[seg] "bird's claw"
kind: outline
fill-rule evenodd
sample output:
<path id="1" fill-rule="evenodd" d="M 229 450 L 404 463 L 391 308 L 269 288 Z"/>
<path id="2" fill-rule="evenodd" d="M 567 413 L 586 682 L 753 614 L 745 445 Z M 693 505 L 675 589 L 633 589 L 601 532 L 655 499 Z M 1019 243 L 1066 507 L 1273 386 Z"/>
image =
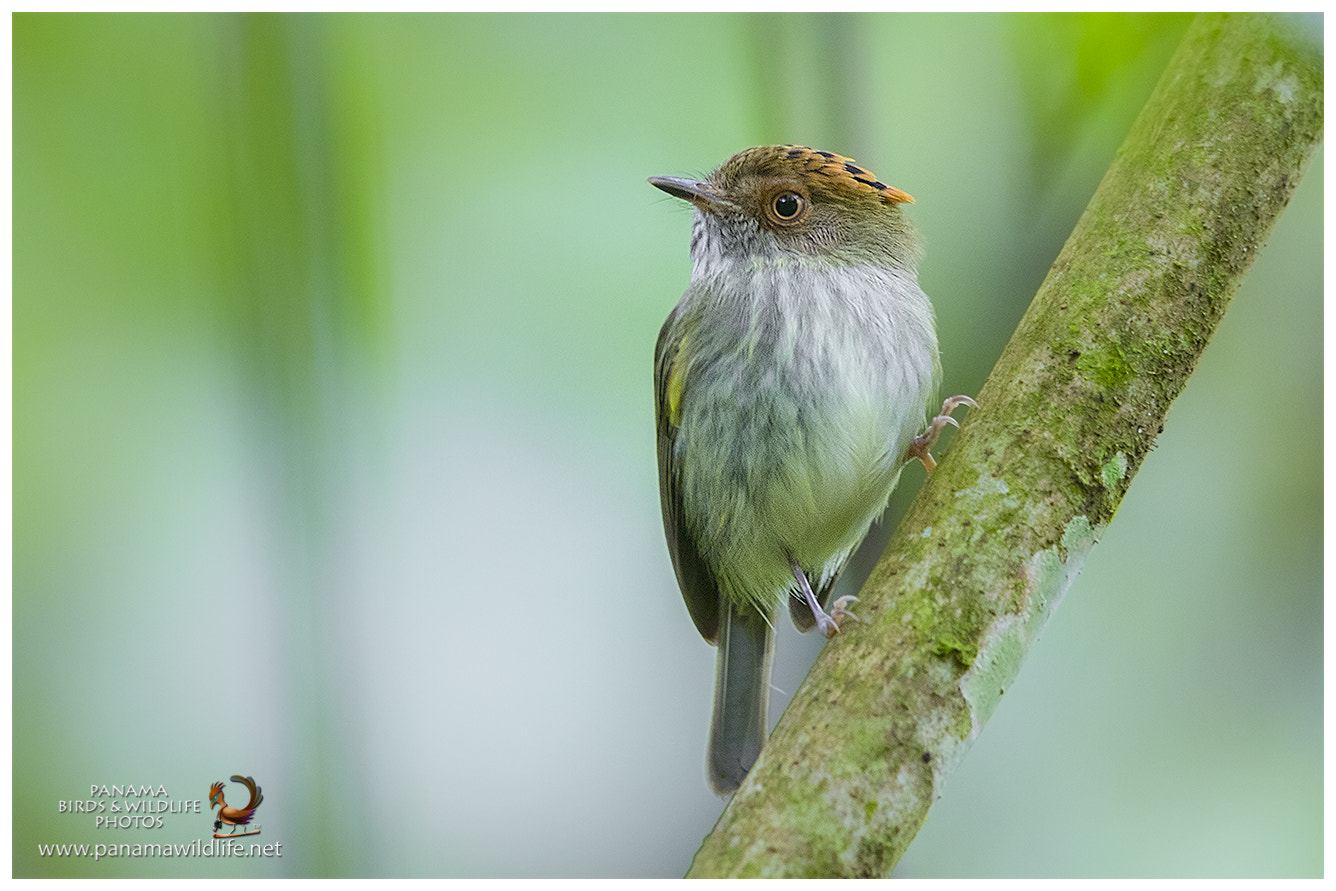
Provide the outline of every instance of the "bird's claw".
<path id="1" fill-rule="evenodd" d="M 907 451 L 906 460 L 918 459 L 929 473 L 935 470 L 936 462 L 930 453 L 942 430 L 948 424 L 959 428 L 959 423 L 951 416 L 951 412 L 961 405 L 977 408 L 977 403 L 970 397 L 963 395 L 957 395 L 944 400 L 940 413 L 932 421 L 925 432 L 912 441 Z"/>
<path id="2" fill-rule="evenodd" d="M 833 603 L 829 615 L 823 611 L 816 616 L 818 628 L 827 639 L 831 638 L 840 632 L 840 622 L 846 620 L 857 621 L 858 617 L 846 608 L 849 603 L 856 602 L 859 598 L 852 595 L 847 595 L 839 598 Z"/>
<path id="3" fill-rule="evenodd" d="M 849 603 L 857 602 L 859 598 L 852 595 L 846 595 L 837 599 L 832 606 L 831 616 L 837 623 L 846 618 L 854 621 L 858 621 L 858 617 L 846 608 Z"/>

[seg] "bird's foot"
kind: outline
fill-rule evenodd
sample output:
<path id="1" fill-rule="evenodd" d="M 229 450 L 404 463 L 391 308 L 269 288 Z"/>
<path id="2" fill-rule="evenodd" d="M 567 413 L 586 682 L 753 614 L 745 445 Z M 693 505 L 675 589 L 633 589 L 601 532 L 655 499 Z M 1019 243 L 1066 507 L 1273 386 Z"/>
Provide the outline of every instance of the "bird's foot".
<path id="1" fill-rule="evenodd" d="M 857 597 L 850 595 L 842 596 L 834 602 L 830 614 L 825 611 L 812 591 L 805 574 L 798 565 L 793 564 L 793 573 L 805 600 L 814 617 L 818 629 L 828 640 L 840 632 L 840 623 L 845 620 L 857 620 L 856 616 L 847 609 L 848 604 L 858 601 Z"/>
<path id="2" fill-rule="evenodd" d="M 846 608 L 848 604 L 857 601 L 858 597 L 847 595 L 837 599 L 832 606 L 830 613 L 826 613 L 818 604 L 813 608 L 818 628 L 827 639 L 831 638 L 840 632 L 842 621 L 857 621 L 858 617 Z"/>
<path id="3" fill-rule="evenodd" d="M 858 602 L 859 598 L 852 595 L 846 595 L 839 598 L 833 603 L 830 615 L 832 619 L 836 624 L 838 629 L 838 623 L 846 620 L 857 621 L 858 617 L 847 609 L 848 604 Z"/>
<path id="4" fill-rule="evenodd" d="M 957 395 L 944 400 L 940 413 L 932 421 L 925 432 L 912 441 L 907 451 L 905 460 L 918 459 L 929 473 L 936 468 L 936 462 L 930 452 L 944 427 L 949 424 L 958 428 L 960 424 L 951 416 L 951 412 L 961 405 L 977 408 L 977 404 L 972 398 L 962 395 Z"/>

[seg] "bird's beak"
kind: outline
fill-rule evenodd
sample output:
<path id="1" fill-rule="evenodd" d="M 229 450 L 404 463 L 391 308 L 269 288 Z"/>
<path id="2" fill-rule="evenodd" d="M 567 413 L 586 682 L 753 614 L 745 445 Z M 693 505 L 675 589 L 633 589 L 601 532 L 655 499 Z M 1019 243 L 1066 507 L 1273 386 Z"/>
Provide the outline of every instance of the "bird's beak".
<path id="1" fill-rule="evenodd" d="M 716 208 L 722 203 L 718 192 L 707 183 L 683 178 L 664 176 L 654 176 L 647 179 L 649 183 L 675 197 L 689 202 L 701 210 L 711 210 Z"/>

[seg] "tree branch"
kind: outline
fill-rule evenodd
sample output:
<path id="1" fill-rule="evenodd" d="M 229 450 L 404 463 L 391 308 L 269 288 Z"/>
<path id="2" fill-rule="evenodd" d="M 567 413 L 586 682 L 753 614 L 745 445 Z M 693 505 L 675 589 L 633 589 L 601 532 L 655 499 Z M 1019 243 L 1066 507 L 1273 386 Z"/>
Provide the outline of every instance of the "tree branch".
<path id="1" fill-rule="evenodd" d="M 1285 20 L 1255 15 L 1203 15 L 1195 21 L 980 394 L 979 405 L 912 507 L 860 596 L 859 618 L 825 648 L 753 769 L 694 859 L 690 876 L 888 876 L 919 828 L 946 778 L 973 742 L 1116 509 L 1240 282 L 1322 137 L 1323 72 L 1319 49 L 1296 44 Z"/>

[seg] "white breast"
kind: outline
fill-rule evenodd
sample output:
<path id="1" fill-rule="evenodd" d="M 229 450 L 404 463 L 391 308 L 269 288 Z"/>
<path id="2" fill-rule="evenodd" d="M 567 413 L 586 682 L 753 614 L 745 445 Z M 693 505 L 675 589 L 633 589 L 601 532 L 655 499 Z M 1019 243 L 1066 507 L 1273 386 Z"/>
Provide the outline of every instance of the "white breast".
<path id="1" fill-rule="evenodd" d="M 937 354 L 931 307 L 911 275 L 879 268 L 773 264 L 737 275 L 694 282 L 700 314 L 692 339 L 677 449 L 687 520 L 720 581 L 768 610 L 791 584 L 790 558 L 822 577 L 836 572 L 883 508 L 897 479 L 906 447 L 921 427 L 935 381 Z M 717 290 L 724 280 L 743 286 L 725 294 Z"/>

